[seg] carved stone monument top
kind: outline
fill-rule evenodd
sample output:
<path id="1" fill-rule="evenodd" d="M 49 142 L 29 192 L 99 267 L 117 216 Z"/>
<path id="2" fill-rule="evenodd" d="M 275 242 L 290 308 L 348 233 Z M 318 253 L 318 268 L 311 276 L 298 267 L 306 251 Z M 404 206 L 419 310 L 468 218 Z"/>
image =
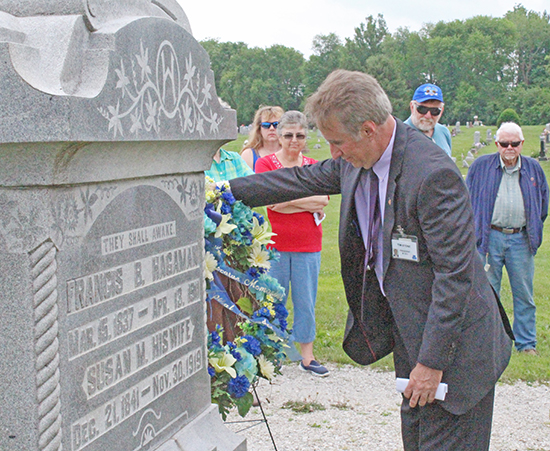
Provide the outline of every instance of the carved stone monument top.
<path id="1" fill-rule="evenodd" d="M 211 400 L 207 364 L 203 242 L 204 170 L 211 166 L 212 156 L 221 144 L 237 137 L 235 110 L 223 108 L 218 99 L 207 53 L 192 36 L 187 18 L 175 0 L 0 0 L 0 274 L 0 394 L 0 450 L 51 451 L 213 451 L 245 451 L 245 441 L 225 429 Z"/>
<path id="2" fill-rule="evenodd" d="M 0 143 L 10 143 L 0 149 L 0 157 L 4 162 L 8 152 L 18 153 L 18 165 L 30 169 L 40 165 L 41 171 L 17 171 L 20 183 L 32 185 L 50 185 L 86 182 L 92 172 L 101 180 L 174 173 L 182 161 L 180 152 L 175 157 L 173 141 L 196 141 L 195 151 L 203 158 L 189 159 L 188 171 L 201 171 L 210 167 L 212 155 L 219 146 L 237 136 L 235 111 L 224 108 L 218 100 L 208 56 L 191 34 L 186 16 L 175 0 L 70 0 L 53 2 L 44 0 L 25 2 L 0 0 L 0 61 L 4 62 L 0 95 Z M 0 170 L 0 183 L 12 186 L 15 169 L 4 165 Z M 97 143 L 111 142 L 111 151 L 99 159 L 93 158 L 100 151 Z M 132 157 L 121 157 L 127 147 Z"/>

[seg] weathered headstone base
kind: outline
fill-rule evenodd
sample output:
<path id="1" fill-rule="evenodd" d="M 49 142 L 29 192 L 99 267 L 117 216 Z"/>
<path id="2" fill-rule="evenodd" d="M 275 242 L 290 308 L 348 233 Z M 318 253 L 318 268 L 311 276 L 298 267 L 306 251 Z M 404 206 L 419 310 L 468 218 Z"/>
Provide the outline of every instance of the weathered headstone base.
<path id="1" fill-rule="evenodd" d="M 157 451 L 247 451 L 246 439 L 231 432 L 226 429 L 219 415 L 217 406 L 213 404 L 203 414 L 198 417 L 161 446 Z"/>

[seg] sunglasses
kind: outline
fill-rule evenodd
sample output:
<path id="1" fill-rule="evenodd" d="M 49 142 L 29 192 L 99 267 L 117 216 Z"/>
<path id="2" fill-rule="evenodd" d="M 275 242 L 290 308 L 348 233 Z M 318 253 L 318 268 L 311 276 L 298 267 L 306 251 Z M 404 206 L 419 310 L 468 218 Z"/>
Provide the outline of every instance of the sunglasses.
<path id="1" fill-rule="evenodd" d="M 421 105 L 416 104 L 416 110 L 417 110 L 419 114 L 424 115 L 428 113 L 428 112 L 432 113 L 430 114 L 435 117 L 440 115 L 442 110 L 441 108 L 435 107 L 428 107 Z"/>
<path id="2" fill-rule="evenodd" d="M 283 135 L 282 134 L 282 138 L 289 141 L 293 139 L 295 136 L 298 141 L 306 140 L 306 136 L 307 135 L 298 133 L 296 134 L 288 133 Z"/>
<path id="3" fill-rule="evenodd" d="M 272 125 L 274 129 L 277 129 L 279 122 L 277 121 L 273 122 L 261 122 L 261 127 L 265 129 L 269 129 Z"/>
<path id="4" fill-rule="evenodd" d="M 499 146 L 503 148 L 507 148 L 507 147 L 511 146 L 514 148 L 518 147 L 521 143 L 523 141 L 516 141 L 514 142 L 498 142 Z"/>

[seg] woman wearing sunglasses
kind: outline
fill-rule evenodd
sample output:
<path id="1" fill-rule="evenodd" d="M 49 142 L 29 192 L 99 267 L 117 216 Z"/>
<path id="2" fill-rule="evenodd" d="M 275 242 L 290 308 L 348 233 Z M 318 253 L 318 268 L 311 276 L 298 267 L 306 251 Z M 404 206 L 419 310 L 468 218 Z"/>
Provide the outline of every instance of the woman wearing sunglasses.
<path id="1" fill-rule="evenodd" d="M 281 149 L 277 132 L 277 127 L 280 119 L 284 112 L 282 108 L 278 106 L 264 106 L 256 111 L 248 141 L 242 151 L 241 156 L 254 172 L 255 166 L 258 159 L 276 152 Z"/>
<path id="2" fill-rule="evenodd" d="M 313 350 L 313 342 L 315 338 L 315 307 L 321 254 L 322 236 L 321 222 L 325 215 L 323 209 L 328 203 L 328 196 L 315 196 L 269 206 L 268 215 L 273 231 L 277 234 L 272 239 L 276 242 L 272 245 L 280 254 L 280 261 L 272 263 L 270 275 L 278 280 L 284 288 L 287 295 L 291 289 L 294 312 L 293 337 L 300 345 L 302 360 L 300 364 L 301 369 L 317 376 L 328 376 L 328 370 L 322 365 L 315 361 Z M 306 147 L 307 121 L 305 115 L 297 111 L 288 111 L 280 118 L 277 130 L 282 149 L 257 161 L 256 173 L 312 164 L 317 161 L 302 154 Z"/>

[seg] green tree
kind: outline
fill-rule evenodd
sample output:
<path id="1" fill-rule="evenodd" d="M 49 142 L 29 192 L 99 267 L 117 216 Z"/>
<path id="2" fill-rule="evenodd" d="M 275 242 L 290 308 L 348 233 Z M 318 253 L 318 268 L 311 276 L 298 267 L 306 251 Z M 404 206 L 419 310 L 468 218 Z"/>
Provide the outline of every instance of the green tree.
<path id="1" fill-rule="evenodd" d="M 521 126 L 519 117 L 515 110 L 511 108 L 506 108 L 508 109 L 503 110 L 499 116 L 496 125 L 498 129 L 502 123 L 505 122 L 513 122 Z"/>
<path id="2" fill-rule="evenodd" d="M 394 62 L 394 66 L 404 81 L 409 91 L 408 100 L 412 98 L 413 93 L 416 88 L 430 79 L 428 51 L 428 41 L 424 30 L 420 32 L 413 32 L 405 28 L 399 28 L 394 34 L 385 38 L 383 46 L 385 55 L 387 56 Z"/>
<path id="3" fill-rule="evenodd" d="M 346 38 L 345 49 L 343 53 L 343 59 L 342 63 L 343 67 L 349 70 L 360 70 L 364 68 L 367 60 L 372 56 L 381 54 L 383 50 L 382 46 L 384 40 L 389 34 L 384 16 L 379 13 L 376 19 L 370 14 L 366 19 L 366 23 L 361 23 L 354 31 L 354 35 L 352 39 Z"/>
<path id="4" fill-rule="evenodd" d="M 230 59 L 220 81 L 221 93 L 222 98 L 226 99 L 237 111 L 237 118 L 239 123 L 250 123 L 256 111 L 260 105 L 279 105 L 285 110 L 299 108 L 303 96 L 302 69 L 304 58 L 302 54 L 294 49 L 279 45 L 275 45 L 266 49 L 256 48 L 244 48 Z"/>
<path id="5" fill-rule="evenodd" d="M 339 37 L 334 32 L 327 35 L 316 35 L 312 45 L 313 53 L 303 67 L 303 74 L 304 92 L 306 96 L 314 92 L 331 72 L 341 67 L 340 62 L 343 46 Z"/>
<path id="6" fill-rule="evenodd" d="M 507 106 L 515 109 L 519 116 L 522 124 L 529 125 L 538 125 L 550 122 L 550 88 L 535 86 L 525 87 L 527 86 L 519 86 L 511 91 L 507 101 Z"/>
<path id="7" fill-rule="evenodd" d="M 546 64 L 545 59 L 550 53 L 550 16 L 546 11 L 542 13 L 538 13 L 534 11 L 529 11 L 520 4 L 515 6 L 513 10 L 506 13 L 505 17 L 515 25 L 517 32 L 517 37 L 516 46 L 513 55 L 513 62 L 516 73 L 516 85 L 523 84 L 529 86 L 535 83 L 546 82 L 548 75 L 545 69 Z"/>
<path id="8" fill-rule="evenodd" d="M 222 76 L 232 57 L 236 55 L 244 49 L 247 49 L 247 45 L 242 42 L 233 43 L 231 42 L 220 42 L 216 39 L 208 39 L 200 42 L 200 43 L 209 55 L 211 68 L 214 72 L 215 84 L 219 89 Z"/>
<path id="9" fill-rule="evenodd" d="M 393 110 L 393 114 L 398 117 L 405 119 L 409 116 L 410 112 L 409 106 L 410 100 L 409 96 L 412 97 L 404 81 L 400 76 L 396 69 L 395 64 L 388 56 L 381 54 L 371 56 L 366 60 L 365 67 L 366 72 L 376 78 L 387 94 L 392 104 Z"/>

